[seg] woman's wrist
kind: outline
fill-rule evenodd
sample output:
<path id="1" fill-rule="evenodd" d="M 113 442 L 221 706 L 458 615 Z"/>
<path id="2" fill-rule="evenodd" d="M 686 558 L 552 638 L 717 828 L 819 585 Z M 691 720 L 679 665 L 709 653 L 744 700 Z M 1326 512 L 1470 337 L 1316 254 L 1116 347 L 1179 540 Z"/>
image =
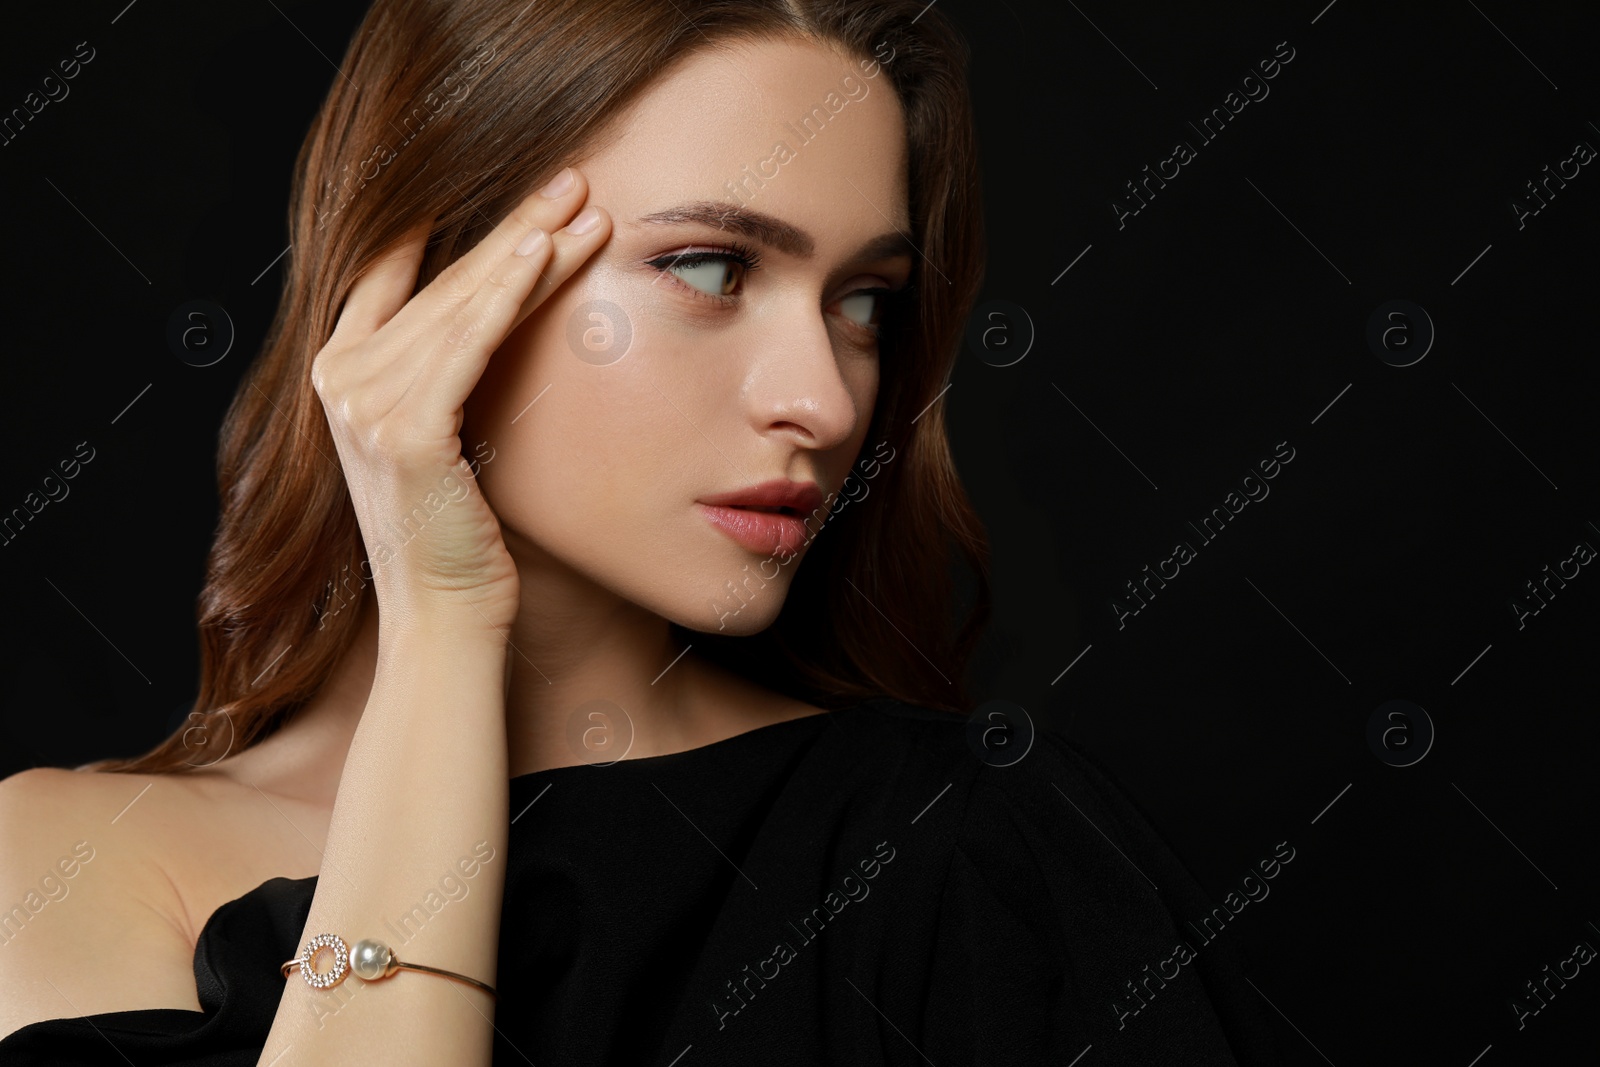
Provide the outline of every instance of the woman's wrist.
<path id="1" fill-rule="evenodd" d="M 412 614 L 392 623 L 390 614 L 381 615 L 374 683 L 369 703 L 407 707 L 406 718 L 418 715 L 414 699 L 426 693 L 438 698 L 446 692 L 473 705 L 495 704 L 494 715 L 503 716 L 504 678 L 508 652 L 508 630 L 494 627 L 475 613 L 456 610 Z"/>
<path id="2" fill-rule="evenodd" d="M 500 619 L 501 612 L 486 613 L 484 609 L 465 599 L 452 602 L 414 598 L 400 606 L 382 600 L 378 639 L 380 651 L 390 647 L 409 652 L 427 651 L 441 648 L 463 652 L 491 648 L 503 654 L 509 635 L 509 625 Z"/>

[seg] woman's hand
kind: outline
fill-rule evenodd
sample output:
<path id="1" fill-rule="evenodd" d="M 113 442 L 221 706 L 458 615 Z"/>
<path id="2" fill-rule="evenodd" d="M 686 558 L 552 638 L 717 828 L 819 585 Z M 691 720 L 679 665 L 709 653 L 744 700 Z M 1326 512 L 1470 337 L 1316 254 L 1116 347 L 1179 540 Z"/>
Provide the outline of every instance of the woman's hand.
<path id="1" fill-rule="evenodd" d="M 310 377 L 324 407 L 374 573 L 374 588 L 387 617 L 395 610 L 411 618 L 437 611 L 469 615 L 496 629 L 510 625 L 518 609 L 520 584 L 495 515 L 478 491 L 459 439 L 466 400 L 504 338 L 610 236 L 609 219 L 600 211 L 598 223 L 581 235 L 561 229 L 587 199 L 588 185 L 575 168 L 568 168 L 569 188 L 550 199 L 544 190 L 527 198 L 479 244 L 450 265 L 412 298 L 430 227 L 421 227 L 391 255 L 359 278 L 350 291 L 331 338 L 313 360 Z"/>
<path id="2" fill-rule="evenodd" d="M 506 851 L 510 819 L 506 671 L 510 644 L 502 631 L 517 617 L 520 582 L 496 517 L 481 495 L 460 447 L 465 402 L 508 334 L 610 237 L 609 218 L 596 209 L 586 233 L 563 229 L 589 195 L 581 175 L 568 167 L 571 185 L 554 198 L 531 195 L 485 238 L 413 297 L 430 227 L 420 226 L 354 284 L 328 341 L 312 362 L 310 378 L 324 408 L 369 555 L 381 614 L 375 668 L 339 777 L 318 879 L 299 943 L 325 931 L 381 936 L 385 915 L 405 914 L 417 890 L 469 850 Z M 313 1066 L 352 1063 L 351 1047 L 394 1063 L 490 1064 L 493 1003 L 482 992 L 450 991 L 436 980 L 384 983 L 384 991 L 365 994 L 324 1029 L 327 998 L 293 977 L 287 983 L 258 1062 Z M 427 921 L 425 961 L 491 984 L 496 971 L 506 864 L 488 865 L 471 897 Z"/>

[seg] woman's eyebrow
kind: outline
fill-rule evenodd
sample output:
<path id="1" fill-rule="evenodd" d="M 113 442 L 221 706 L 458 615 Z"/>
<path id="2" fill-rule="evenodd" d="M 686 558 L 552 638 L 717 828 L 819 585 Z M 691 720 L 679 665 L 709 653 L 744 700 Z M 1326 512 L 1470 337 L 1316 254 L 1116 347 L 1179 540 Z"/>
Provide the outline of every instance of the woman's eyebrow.
<path id="1" fill-rule="evenodd" d="M 772 215 L 749 208 L 715 201 L 695 201 L 640 216 L 635 223 L 662 225 L 697 223 L 736 233 L 757 243 L 800 258 L 811 258 L 815 252 L 815 240 L 806 231 Z M 913 255 L 916 246 L 901 232 L 888 232 L 870 239 L 859 248 L 854 256 L 855 260 L 877 260 Z"/>

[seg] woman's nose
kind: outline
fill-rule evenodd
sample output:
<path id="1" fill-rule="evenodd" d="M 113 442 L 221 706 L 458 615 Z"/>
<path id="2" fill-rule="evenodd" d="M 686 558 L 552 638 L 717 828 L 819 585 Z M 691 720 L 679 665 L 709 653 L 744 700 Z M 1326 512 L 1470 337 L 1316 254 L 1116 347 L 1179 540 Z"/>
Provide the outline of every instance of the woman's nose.
<path id="1" fill-rule="evenodd" d="M 761 344 L 762 355 L 752 363 L 745 390 L 753 427 L 759 433 L 790 433 L 811 449 L 826 450 L 848 441 L 858 426 L 858 420 L 868 414 L 877 379 L 875 364 L 843 368 L 842 359 L 871 360 L 871 356 L 838 355 L 821 310 L 812 309 L 806 315 L 784 315 L 779 338 Z"/>

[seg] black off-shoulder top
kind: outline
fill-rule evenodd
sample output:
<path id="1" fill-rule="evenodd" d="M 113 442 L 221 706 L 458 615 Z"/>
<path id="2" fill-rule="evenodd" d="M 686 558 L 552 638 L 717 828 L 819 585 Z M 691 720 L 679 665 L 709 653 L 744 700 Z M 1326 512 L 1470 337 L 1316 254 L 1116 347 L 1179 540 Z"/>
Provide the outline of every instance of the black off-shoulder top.
<path id="1" fill-rule="evenodd" d="M 506 854 L 471 859 L 507 864 L 498 963 L 494 1063 L 577 1066 L 624 1064 L 903 1065 L 1263 1065 L 1276 1062 L 1265 1006 L 1244 980 L 1227 933 L 1206 942 L 1193 923 L 1215 907 L 1137 807 L 1092 758 L 1055 733 L 1039 733 L 1023 758 L 1006 767 L 978 758 L 962 718 L 881 698 L 843 710 L 778 722 L 683 753 L 537 771 L 511 779 L 511 830 Z M 145 1009 L 35 1022 L 0 1040 L 0 1065 L 256 1065 L 285 985 L 278 965 L 298 954 L 317 878 L 274 878 L 214 911 L 197 943 L 193 966 L 201 1010 Z M 409 918 L 372 934 L 425 963 L 426 919 L 473 889 L 465 873 L 421 898 Z M 403 972 L 392 980 L 446 981 Z"/>

